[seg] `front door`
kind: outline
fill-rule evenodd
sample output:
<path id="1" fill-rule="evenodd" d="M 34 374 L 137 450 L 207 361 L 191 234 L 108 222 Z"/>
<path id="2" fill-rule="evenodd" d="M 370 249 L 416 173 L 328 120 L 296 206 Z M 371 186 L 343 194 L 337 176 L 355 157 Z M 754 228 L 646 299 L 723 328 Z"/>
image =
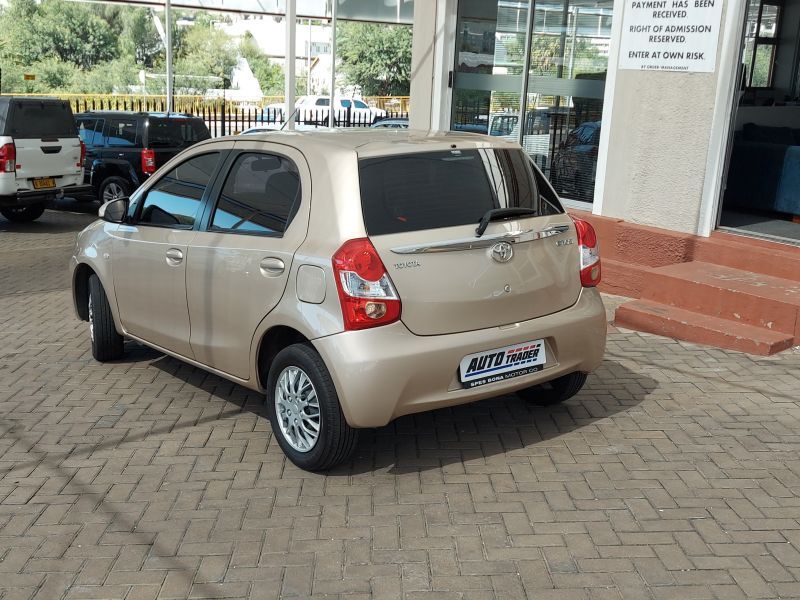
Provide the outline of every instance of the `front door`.
<path id="1" fill-rule="evenodd" d="M 195 225 L 201 213 L 202 201 L 220 158 L 220 152 L 210 152 L 194 156 L 161 176 L 132 202 L 132 223 L 119 226 L 113 242 L 113 266 L 114 284 L 121 323 L 128 333 L 166 350 L 191 358 L 189 315 L 186 296 L 186 265 L 189 243 L 196 234 Z"/>
<path id="2" fill-rule="evenodd" d="M 241 141 L 236 143 L 224 175 L 219 178 L 200 231 L 190 244 L 187 266 L 187 286 L 192 350 L 196 360 L 241 379 L 249 379 L 250 351 L 254 333 L 261 321 L 279 302 L 287 285 L 294 254 L 307 234 L 310 193 L 310 175 L 304 157 L 296 150 L 277 144 Z"/>

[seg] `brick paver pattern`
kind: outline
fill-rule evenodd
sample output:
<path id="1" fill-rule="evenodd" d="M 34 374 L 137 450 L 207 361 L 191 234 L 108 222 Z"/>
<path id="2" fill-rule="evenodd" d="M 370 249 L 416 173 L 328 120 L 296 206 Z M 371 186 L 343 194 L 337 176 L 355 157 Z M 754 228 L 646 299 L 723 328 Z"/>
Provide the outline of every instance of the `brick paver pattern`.
<path id="1" fill-rule="evenodd" d="M 364 431 L 353 463 L 326 475 L 303 473 L 288 462 L 273 439 L 260 395 L 130 342 L 125 359 L 105 366 L 91 360 L 87 326 L 73 316 L 66 267 L 77 231 L 93 219 L 89 215 L 48 212 L 39 222 L 21 227 L 0 220 L 0 599 L 290 598 L 297 597 L 364 599 L 591 599 L 800 598 L 800 350 L 769 358 L 752 357 L 612 328 L 605 362 L 578 396 L 561 406 L 540 409 L 511 396 L 401 419 L 385 428 Z"/>

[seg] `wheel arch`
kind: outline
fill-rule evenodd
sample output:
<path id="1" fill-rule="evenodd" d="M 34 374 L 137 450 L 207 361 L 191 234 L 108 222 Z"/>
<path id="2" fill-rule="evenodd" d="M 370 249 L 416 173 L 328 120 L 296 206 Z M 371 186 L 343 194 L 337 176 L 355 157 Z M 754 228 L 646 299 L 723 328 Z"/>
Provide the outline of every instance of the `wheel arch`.
<path id="1" fill-rule="evenodd" d="M 258 346 L 256 357 L 256 365 L 257 385 L 259 389 L 264 390 L 266 386 L 270 364 L 275 357 L 280 351 L 289 346 L 296 343 L 308 343 L 311 341 L 298 330 L 286 325 L 277 325 L 272 327 L 262 334 Z"/>
<path id="2" fill-rule="evenodd" d="M 87 263 L 79 263 L 74 270 L 72 287 L 75 312 L 79 319 L 85 321 L 89 321 L 88 308 L 89 284 L 89 278 L 97 273 Z"/>

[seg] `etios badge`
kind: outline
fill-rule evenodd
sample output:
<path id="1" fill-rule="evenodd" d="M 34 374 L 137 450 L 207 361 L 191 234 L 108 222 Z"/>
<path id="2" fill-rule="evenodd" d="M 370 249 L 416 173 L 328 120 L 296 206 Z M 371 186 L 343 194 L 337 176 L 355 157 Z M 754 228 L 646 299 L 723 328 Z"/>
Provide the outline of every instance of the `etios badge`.
<path id="1" fill-rule="evenodd" d="M 491 255 L 494 260 L 500 263 L 505 263 L 511 260 L 513 256 L 513 246 L 507 242 L 500 242 L 492 246 Z"/>

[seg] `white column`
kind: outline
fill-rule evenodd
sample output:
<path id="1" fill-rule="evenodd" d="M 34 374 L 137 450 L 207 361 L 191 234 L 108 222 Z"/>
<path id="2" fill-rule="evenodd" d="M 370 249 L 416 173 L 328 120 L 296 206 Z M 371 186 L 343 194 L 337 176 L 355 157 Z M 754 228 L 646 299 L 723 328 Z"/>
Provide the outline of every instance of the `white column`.
<path id="1" fill-rule="evenodd" d="M 286 30 L 285 69 L 285 118 L 290 120 L 287 125 L 288 130 L 294 130 L 294 120 L 291 116 L 295 109 L 295 86 L 296 18 L 296 0 L 286 0 Z"/>
<path id="2" fill-rule="evenodd" d="M 173 112 L 173 81 L 174 77 L 173 72 L 173 56 L 172 37 L 171 14 L 171 0 L 165 0 L 165 32 L 166 66 L 166 73 L 167 83 L 166 87 L 167 103 L 167 113 Z"/>
<path id="3" fill-rule="evenodd" d="M 336 69 L 336 25 L 338 0 L 332 0 L 331 7 L 331 75 L 330 103 L 329 112 L 329 128 L 333 129 L 335 125 L 334 119 L 335 117 L 335 109 L 334 105 L 335 95 Z"/>

